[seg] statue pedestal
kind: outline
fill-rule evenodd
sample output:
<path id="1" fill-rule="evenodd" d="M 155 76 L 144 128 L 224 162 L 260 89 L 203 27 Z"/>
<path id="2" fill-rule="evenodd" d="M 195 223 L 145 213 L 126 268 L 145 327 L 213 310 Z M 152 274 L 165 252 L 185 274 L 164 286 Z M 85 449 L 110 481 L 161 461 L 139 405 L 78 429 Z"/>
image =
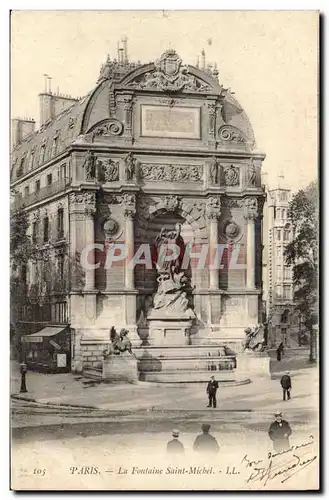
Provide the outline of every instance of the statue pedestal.
<path id="1" fill-rule="evenodd" d="M 120 355 L 111 355 L 103 360 L 102 379 L 103 382 L 108 383 L 124 382 L 127 383 L 137 383 L 138 381 L 137 361 L 133 355 L 127 354 L 122 354 Z"/>
<path id="2" fill-rule="evenodd" d="M 247 376 L 251 379 L 262 377 L 270 378 L 270 358 L 266 352 L 261 352 L 245 351 L 237 356 L 237 371 L 243 376 Z"/>
<path id="3" fill-rule="evenodd" d="M 148 341 L 149 345 L 160 346 L 190 345 L 190 330 L 192 325 L 193 319 L 192 315 L 193 311 L 189 310 L 184 313 L 175 315 L 173 314 L 168 314 L 164 311 L 160 311 L 152 310 L 148 318 L 148 324 L 149 332 Z"/>

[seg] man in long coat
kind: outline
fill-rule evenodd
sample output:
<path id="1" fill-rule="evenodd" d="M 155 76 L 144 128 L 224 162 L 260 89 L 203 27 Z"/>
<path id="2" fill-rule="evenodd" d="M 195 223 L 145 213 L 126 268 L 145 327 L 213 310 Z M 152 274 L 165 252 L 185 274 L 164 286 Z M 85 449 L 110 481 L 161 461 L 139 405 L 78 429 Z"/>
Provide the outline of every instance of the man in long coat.
<path id="1" fill-rule="evenodd" d="M 208 395 L 209 401 L 209 403 L 207 407 L 212 407 L 212 405 L 215 409 L 217 405 L 216 394 L 218 387 L 218 383 L 215 379 L 212 375 L 207 385 L 207 387 L 206 391 Z"/>
<path id="2" fill-rule="evenodd" d="M 292 433 L 291 427 L 288 422 L 282 419 L 282 412 L 278 411 L 275 414 L 275 420 L 270 426 L 268 433 L 270 438 L 273 442 L 273 447 L 274 451 L 279 452 L 287 450 L 290 448 L 289 437 Z"/>
<path id="3" fill-rule="evenodd" d="M 281 381 L 281 386 L 283 390 L 283 401 L 286 401 L 286 395 L 289 401 L 291 398 L 290 392 L 292 387 L 291 380 L 291 378 L 289 374 L 289 371 L 287 371 L 285 375 L 282 376 Z"/>

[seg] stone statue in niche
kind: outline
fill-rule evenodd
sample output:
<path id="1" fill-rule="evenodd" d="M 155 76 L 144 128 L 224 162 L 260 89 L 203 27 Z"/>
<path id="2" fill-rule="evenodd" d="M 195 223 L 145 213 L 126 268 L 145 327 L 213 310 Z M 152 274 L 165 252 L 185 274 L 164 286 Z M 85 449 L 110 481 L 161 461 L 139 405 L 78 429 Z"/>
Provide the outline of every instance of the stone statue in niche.
<path id="1" fill-rule="evenodd" d="M 256 168 L 254 164 L 252 162 L 249 166 L 248 173 L 248 185 L 251 186 L 256 186 Z"/>
<path id="2" fill-rule="evenodd" d="M 88 151 L 88 153 L 83 165 L 84 170 L 85 172 L 85 176 L 86 180 L 91 180 L 95 179 L 96 173 L 96 169 L 94 153 L 92 151 Z"/>
<path id="3" fill-rule="evenodd" d="M 180 270 L 185 248 L 184 241 L 181 235 L 181 224 L 177 223 L 174 230 L 171 231 L 164 228 L 162 228 L 159 234 L 155 240 L 155 244 L 157 256 L 157 260 L 156 265 L 158 272 L 164 272 L 171 271 L 173 267 L 175 272 L 177 272 Z M 175 244 L 179 247 L 180 253 L 175 261 L 165 261 L 162 263 L 163 259 L 166 254 L 167 247 L 165 247 L 169 244 Z"/>
<path id="4" fill-rule="evenodd" d="M 135 179 L 136 177 L 136 166 L 137 160 L 134 158 L 132 153 L 129 153 L 126 157 L 124 161 L 125 161 L 125 165 L 126 179 L 127 181 L 131 181 Z"/>
<path id="5" fill-rule="evenodd" d="M 166 315 L 171 314 L 177 316 L 184 315 L 182 316 L 191 318 L 195 316 L 194 312 L 189 308 L 186 289 L 189 284 L 189 279 L 181 268 L 185 248 L 183 239 L 181 235 L 181 224 L 177 223 L 173 231 L 162 228 L 159 234 L 156 238 L 155 242 L 157 258 L 156 265 L 158 275 L 157 280 L 158 286 L 157 291 L 153 299 L 153 308 L 157 311 L 163 311 Z M 167 252 L 169 244 L 176 244 L 179 249 L 179 254 L 175 260 L 168 262 L 163 260 Z"/>
<path id="6" fill-rule="evenodd" d="M 218 184 L 219 178 L 219 163 L 216 157 L 212 157 L 212 160 L 210 166 L 210 179 L 212 184 Z"/>
<path id="7" fill-rule="evenodd" d="M 239 185 L 239 172 L 238 168 L 233 165 L 231 165 L 223 168 L 224 181 L 226 186 L 235 186 Z"/>

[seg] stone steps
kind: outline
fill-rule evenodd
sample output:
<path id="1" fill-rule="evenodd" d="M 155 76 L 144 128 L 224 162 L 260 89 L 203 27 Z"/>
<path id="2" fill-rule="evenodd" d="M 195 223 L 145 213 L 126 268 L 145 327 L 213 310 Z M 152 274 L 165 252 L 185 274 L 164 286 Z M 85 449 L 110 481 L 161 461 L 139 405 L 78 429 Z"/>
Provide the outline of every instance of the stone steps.
<path id="1" fill-rule="evenodd" d="M 220 385 L 242 385 L 250 383 L 250 379 L 247 377 L 242 377 L 233 371 L 228 371 L 216 372 L 189 370 L 190 371 L 178 370 L 165 370 L 167 371 L 155 372 L 146 372 L 140 373 L 140 380 L 148 382 L 166 383 L 170 384 L 173 383 L 177 384 L 186 383 L 206 383 L 209 379 L 211 374 L 214 374 L 217 381 Z"/>

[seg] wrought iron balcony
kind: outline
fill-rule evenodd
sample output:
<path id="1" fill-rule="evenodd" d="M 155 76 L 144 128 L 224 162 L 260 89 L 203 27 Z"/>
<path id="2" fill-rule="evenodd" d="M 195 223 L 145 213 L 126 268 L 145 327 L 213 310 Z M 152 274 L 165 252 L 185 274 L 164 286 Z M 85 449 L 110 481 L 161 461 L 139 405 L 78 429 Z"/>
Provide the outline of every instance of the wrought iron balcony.
<path id="1" fill-rule="evenodd" d="M 53 183 L 25 196 L 24 197 L 20 195 L 16 195 L 12 205 L 13 210 L 17 209 L 23 206 L 27 207 L 33 204 L 52 196 L 65 190 L 70 183 L 69 179 L 61 179 Z"/>

